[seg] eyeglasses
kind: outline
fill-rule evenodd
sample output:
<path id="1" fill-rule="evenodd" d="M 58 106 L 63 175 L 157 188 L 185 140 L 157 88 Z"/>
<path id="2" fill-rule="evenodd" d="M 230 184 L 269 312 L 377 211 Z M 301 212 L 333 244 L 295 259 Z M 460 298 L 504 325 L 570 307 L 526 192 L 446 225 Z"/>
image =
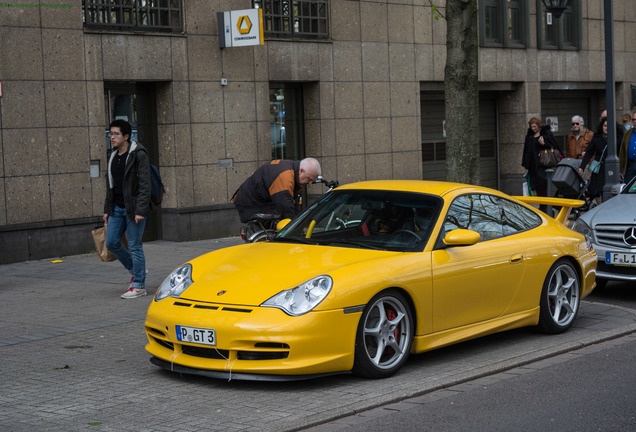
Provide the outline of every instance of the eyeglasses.
<path id="1" fill-rule="evenodd" d="M 577 122 L 573 122 L 572 124 L 573 126 L 575 125 L 579 125 L 581 124 Z"/>
<path id="2" fill-rule="evenodd" d="M 636 121 L 636 118 L 633 118 L 632 121 Z"/>

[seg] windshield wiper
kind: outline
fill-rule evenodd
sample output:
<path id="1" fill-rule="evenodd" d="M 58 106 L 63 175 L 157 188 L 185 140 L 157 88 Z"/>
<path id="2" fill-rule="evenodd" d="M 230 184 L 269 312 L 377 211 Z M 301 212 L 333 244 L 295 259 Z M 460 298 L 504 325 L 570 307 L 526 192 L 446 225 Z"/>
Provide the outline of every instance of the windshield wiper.
<path id="1" fill-rule="evenodd" d="M 339 244 L 356 246 L 376 250 L 387 250 L 387 248 L 378 246 L 364 242 L 346 239 L 339 238 L 333 240 L 327 241 L 321 244 L 333 246 Z"/>
<path id="2" fill-rule="evenodd" d="M 316 245 L 320 244 L 320 243 L 314 240 L 303 238 L 299 238 L 279 237 L 276 237 L 270 241 L 277 242 L 290 243 L 294 243 L 307 244 Z"/>

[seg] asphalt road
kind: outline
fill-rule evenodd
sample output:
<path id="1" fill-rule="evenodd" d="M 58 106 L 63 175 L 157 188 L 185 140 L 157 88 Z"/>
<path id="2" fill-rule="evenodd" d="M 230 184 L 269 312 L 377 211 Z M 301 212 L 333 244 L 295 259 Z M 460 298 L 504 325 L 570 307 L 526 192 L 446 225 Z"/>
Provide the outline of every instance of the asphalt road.
<path id="1" fill-rule="evenodd" d="M 595 289 L 589 296 L 587 300 L 605 303 L 629 308 L 636 309 L 636 284 L 628 282 L 609 282 L 605 288 L 600 290 Z"/>
<path id="2" fill-rule="evenodd" d="M 616 431 L 636 431 L 636 377 L 633 360 L 636 349 L 636 334 L 574 352 L 560 355 L 548 361 L 539 362 L 415 398 L 309 429 L 314 432 L 345 430 L 351 432 L 422 431 L 451 432 L 474 431 L 504 432 L 513 431 L 575 431 L 579 432 Z"/>
<path id="3" fill-rule="evenodd" d="M 636 350 L 636 333 L 630 335 L 598 344 L 464 383 L 346 417 L 309 429 L 314 432 L 345 430 L 349 432 L 384 432 L 388 430 L 413 431 L 457 432 L 468 431 L 580 431 L 636 431 L 636 375 L 634 371 L 634 354 Z M 586 300 L 636 310 L 636 286 L 627 282 L 611 282 L 602 290 L 593 292 Z"/>

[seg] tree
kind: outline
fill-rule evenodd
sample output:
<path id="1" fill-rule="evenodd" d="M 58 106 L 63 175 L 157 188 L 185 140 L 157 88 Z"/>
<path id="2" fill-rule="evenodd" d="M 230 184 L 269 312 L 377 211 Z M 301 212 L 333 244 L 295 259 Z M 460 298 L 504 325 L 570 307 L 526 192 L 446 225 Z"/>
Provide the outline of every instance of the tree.
<path id="1" fill-rule="evenodd" d="M 446 0 L 446 10 L 443 16 L 433 4 L 433 12 L 447 21 L 447 56 L 445 70 L 445 111 L 447 132 L 446 153 L 447 180 L 473 184 L 480 184 L 479 131 L 479 96 L 478 73 L 478 13 L 477 0 Z"/>

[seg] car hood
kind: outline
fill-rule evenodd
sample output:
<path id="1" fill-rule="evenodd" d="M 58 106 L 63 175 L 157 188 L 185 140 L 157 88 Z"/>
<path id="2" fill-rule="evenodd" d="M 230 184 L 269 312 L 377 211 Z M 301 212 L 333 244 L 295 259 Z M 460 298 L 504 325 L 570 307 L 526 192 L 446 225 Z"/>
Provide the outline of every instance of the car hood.
<path id="1" fill-rule="evenodd" d="M 599 224 L 634 224 L 636 221 L 636 195 L 632 194 L 619 194 L 582 215 L 581 219 L 593 228 Z"/>
<path id="2" fill-rule="evenodd" d="M 191 261 L 193 268 L 192 278 L 194 282 L 180 297 L 195 301 L 257 306 L 280 291 L 293 288 L 313 277 L 326 274 L 332 276 L 334 272 L 344 267 L 368 261 L 373 261 L 402 254 L 396 252 L 337 247 L 267 242 L 259 242 L 218 250 L 199 257 Z"/>

